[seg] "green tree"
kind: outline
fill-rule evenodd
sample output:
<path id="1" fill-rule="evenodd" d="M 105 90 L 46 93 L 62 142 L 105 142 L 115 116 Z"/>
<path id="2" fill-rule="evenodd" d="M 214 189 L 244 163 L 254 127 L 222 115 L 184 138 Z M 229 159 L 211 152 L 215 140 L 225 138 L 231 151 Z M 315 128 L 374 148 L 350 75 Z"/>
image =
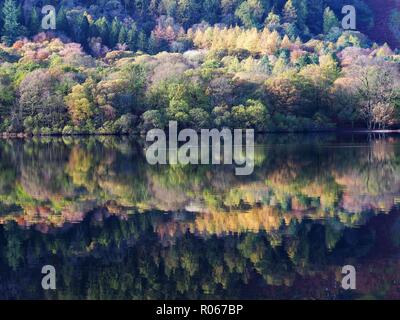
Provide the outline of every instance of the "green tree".
<path id="1" fill-rule="evenodd" d="M 265 26 L 269 28 L 270 30 L 274 30 L 278 27 L 279 27 L 281 21 L 280 20 L 280 16 L 276 14 L 272 11 L 268 14 L 268 15 L 264 22 Z"/>
<path id="2" fill-rule="evenodd" d="M 298 16 L 297 9 L 294 4 L 293 1 L 294 0 L 288 0 L 285 5 L 283 11 L 285 21 L 289 23 L 293 23 L 297 21 Z"/>
<path id="3" fill-rule="evenodd" d="M 245 105 L 234 106 L 232 109 L 232 117 L 234 124 L 240 127 L 253 128 L 259 132 L 265 132 L 267 129 L 270 116 L 266 107 L 261 101 L 249 99 Z"/>
<path id="4" fill-rule="evenodd" d="M 204 0 L 203 5 L 203 14 L 204 20 L 210 23 L 211 24 L 217 23 L 218 21 L 219 16 L 220 12 L 220 2 L 217 0 Z"/>
<path id="5" fill-rule="evenodd" d="M 103 43 L 108 44 L 109 40 L 109 25 L 107 19 L 104 17 L 100 17 L 102 18 L 97 19 L 91 28 L 91 36 L 98 37 L 100 37 L 101 38 Z"/>
<path id="6" fill-rule="evenodd" d="M 31 14 L 28 25 L 29 27 L 29 31 L 31 35 L 35 35 L 39 30 L 41 25 L 41 22 L 37 11 L 36 8 L 33 8 Z"/>
<path id="7" fill-rule="evenodd" d="M 168 16 L 174 17 L 176 16 L 177 6 L 177 1 L 175 0 L 162 0 L 160 6 L 162 6 Z"/>
<path id="8" fill-rule="evenodd" d="M 147 48 L 150 54 L 155 54 L 159 51 L 160 47 L 160 44 L 158 40 L 153 33 L 150 36 L 148 43 L 148 47 Z"/>
<path id="9" fill-rule="evenodd" d="M 80 14 L 76 16 L 75 17 L 72 26 L 74 40 L 80 43 L 85 45 L 88 38 L 90 34 L 89 33 L 90 27 L 88 19 L 86 15 L 87 14 Z"/>
<path id="10" fill-rule="evenodd" d="M 148 47 L 147 43 L 147 39 L 146 34 L 142 31 L 140 31 L 138 38 L 138 43 L 137 45 L 138 49 L 142 51 L 146 51 Z"/>
<path id="11" fill-rule="evenodd" d="M 135 51 L 136 51 L 137 47 L 137 42 L 138 32 L 137 27 L 135 23 L 133 23 L 130 28 L 127 34 L 127 45 L 128 45 L 130 50 Z"/>
<path id="12" fill-rule="evenodd" d="M 57 30 L 64 31 L 62 32 L 68 33 L 69 29 L 69 26 L 66 14 L 64 7 L 62 7 L 57 11 L 56 22 Z"/>
<path id="13" fill-rule="evenodd" d="M 306 20 L 308 11 L 307 8 L 307 1 L 305 0 L 288 0 L 285 5 L 283 11 L 285 20 L 289 23 L 293 23 L 301 30 L 306 30 Z"/>
<path id="14" fill-rule="evenodd" d="M 235 14 L 240 20 L 246 28 L 259 27 L 261 26 L 262 20 L 264 13 L 264 9 L 261 2 L 258 0 L 246 0 L 239 6 L 235 13 Z"/>
<path id="15" fill-rule="evenodd" d="M 339 21 L 336 16 L 334 12 L 328 7 L 327 7 L 324 12 L 323 21 L 323 30 L 325 34 L 326 34 L 330 32 L 332 28 L 337 27 L 339 27 Z"/>
<path id="16" fill-rule="evenodd" d="M 190 26 L 198 21 L 198 16 L 201 11 L 201 5 L 200 1 L 196 0 L 178 0 L 178 4 L 177 17 L 179 21 L 180 22 L 186 27 Z"/>
<path id="17" fill-rule="evenodd" d="M 2 41 L 9 45 L 13 43 L 17 38 L 17 37 L 22 35 L 23 29 L 18 21 L 20 14 L 20 8 L 16 4 L 14 0 L 5 0 L 5 2 L 2 11 L 2 15 L 4 23 L 3 26 L 3 34 Z"/>
<path id="18" fill-rule="evenodd" d="M 127 30 L 125 26 L 122 26 L 119 33 L 118 39 L 118 43 L 122 44 L 126 44 L 127 40 Z"/>
<path id="19" fill-rule="evenodd" d="M 323 18 L 324 8 L 324 2 L 320 0 L 308 0 L 308 9 L 307 20 L 306 22 L 309 27 L 311 32 L 314 34 L 319 34 L 323 32 L 323 22 L 321 18 L 322 16 Z"/>
<path id="20" fill-rule="evenodd" d="M 130 98 L 131 108 L 130 112 L 135 113 L 140 113 L 142 105 L 143 105 L 142 101 L 145 94 L 146 74 L 145 68 L 141 65 L 134 64 L 136 65 L 131 65 L 126 69 L 125 69 L 123 74 L 128 83 L 126 88 L 128 93 L 132 95 Z"/>
<path id="21" fill-rule="evenodd" d="M 109 44 L 112 48 L 113 47 L 118 43 L 120 31 L 122 26 L 121 27 L 121 22 L 116 18 L 114 18 L 112 23 L 111 26 L 109 42 Z"/>
<path id="22" fill-rule="evenodd" d="M 295 3 L 295 5 L 297 9 L 298 16 L 297 27 L 307 33 L 308 29 L 306 26 L 306 21 L 308 13 L 308 7 L 307 0 L 296 0 Z"/>
<path id="23" fill-rule="evenodd" d="M 396 9 L 392 11 L 392 12 L 389 19 L 389 28 L 396 39 L 400 42 L 400 11 L 398 8 L 396 11 Z"/>
<path id="24" fill-rule="evenodd" d="M 260 60 L 259 64 L 260 66 L 261 71 L 267 74 L 270 74 L 272 71 L 272 66 L 269 59 L 267 55 L 264 55 Z"/>
<path id="25" fill-rule="evenodd" d="M 0 69 L 0 127 L 4 124 L 3 120 L 7 120 L 10 115 L 11 108 L 15 98 L 15 91 L 13 87 L 11 70 Z M 8 128 L 2 127 L 2 131 L 3 130 Z"/>

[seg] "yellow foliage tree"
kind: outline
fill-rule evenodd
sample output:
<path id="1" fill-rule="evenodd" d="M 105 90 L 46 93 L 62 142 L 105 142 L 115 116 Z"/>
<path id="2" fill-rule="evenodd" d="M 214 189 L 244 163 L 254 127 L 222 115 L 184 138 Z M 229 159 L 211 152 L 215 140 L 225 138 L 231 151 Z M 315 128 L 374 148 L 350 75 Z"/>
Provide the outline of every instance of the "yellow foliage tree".
<path id="1" fill-rule="evenodd" d="M 87 82 L 86 81 L 83 85 L 79 84 L 74 86 L 71 93 L 65 98 L 65 101 L 69 111 L 72 119 L 75 125 L 79 125 L 85 122 L 92 117 L 94 113 L 93 109 L 93 105 L 88 96 L 88 90 L 86 86 Z"/>

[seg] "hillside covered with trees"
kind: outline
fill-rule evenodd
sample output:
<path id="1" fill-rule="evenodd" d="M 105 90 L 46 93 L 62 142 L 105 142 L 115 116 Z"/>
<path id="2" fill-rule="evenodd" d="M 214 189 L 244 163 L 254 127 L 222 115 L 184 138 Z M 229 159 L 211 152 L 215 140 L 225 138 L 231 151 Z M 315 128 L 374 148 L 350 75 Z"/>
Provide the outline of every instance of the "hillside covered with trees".
<path id="1" fill-rule="evenodd" d="M 400 88 L 398 38 L 399 15 L 398 2 L 390 1 L 377 13 L 375 1 L 309 0 L 158 0 L 69 1 L 6 0 L 0 2 L 1 29 L 0 62 L 0 132 L 16 134 L 140 133 L 154 127 L 163 128 L 172 120 L 178 121 L 181 127 L 201 128 L 228 127 L 254 128 L 259 132 L 282 131 L 308 131 L 341 128 L 360 128 L 377 129 L 398 128 L 400 123 Z M 357 24 L 361 31 L 346 31 L 341 28 L 342 6 L 353 3 L 357 10 Z M 49 32 L 41 29 L 42 7 L 49 4 L 56 7 L 56 29 Z M 376 30 L 389 30 L 390 37 L 378 39 Z M 385 27 L 375 21 L 383 14 L 387 15 Z"/>

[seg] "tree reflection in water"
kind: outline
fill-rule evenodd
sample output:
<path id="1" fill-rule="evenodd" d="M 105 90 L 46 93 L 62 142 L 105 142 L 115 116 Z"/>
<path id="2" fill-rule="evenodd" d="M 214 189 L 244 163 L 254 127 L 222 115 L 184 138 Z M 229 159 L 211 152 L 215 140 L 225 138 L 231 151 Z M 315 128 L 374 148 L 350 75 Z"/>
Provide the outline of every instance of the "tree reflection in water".
<path id="1" fill-rule="evenodd" d="M 80 298 L 84 299 L 231 298 L 314 298 L 327 299 L 371 297 L 376 298 L 399 298 L 398 272 L 399 268 L 400 220 L 398 204 L 400 197 L 400 141 L 396 135 L 375 139 L 362 135 L 274 135 L 260 138 L 256 150 L 256 169 L 251 177 L 236 177 L 232 166 L 148 166 L 143 155 L 144 146 L 127 137 L 71 138 L 46 138 L 21 141 L 0 141 L 0 298 Z M 57 292 L 44 292 L 41 288 L 41 267 L 45 264 L 54 264 L 58 275 Z M 357 267 L 357 291 L 346 292 L 340 288 L 341 268 L 346 263 Z"/>

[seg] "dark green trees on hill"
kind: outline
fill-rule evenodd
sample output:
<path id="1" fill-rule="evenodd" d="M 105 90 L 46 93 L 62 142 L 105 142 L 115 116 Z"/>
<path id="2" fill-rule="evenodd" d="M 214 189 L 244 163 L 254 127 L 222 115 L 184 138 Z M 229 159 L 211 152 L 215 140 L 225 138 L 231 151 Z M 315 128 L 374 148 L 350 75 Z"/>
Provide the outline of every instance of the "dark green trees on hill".
<path id="1" fill-rule="evenodd" d="M 2 10 L 3 25 L 2 34 L 2 41 L 8 44 L 12 44 L 18 37 L 24 34 L 23 29 L 19 22 L 20 14 L 20 9 L 14 0 L 5 0 Z"/>
<path id="2" fill-rule="evenodd" d="M 87 46 L 91 37 L 101 37 L 102 43 L 112 48 L 119 43 L 126 43 L 132 51 L 141 46 L 144 50 L 143 42 L 138 45 L 139 35 L 128 37 L 129 30 L 134 29 L 141 33 L 140 37 L 146 36 L 146 42 L 162 19 L 167 16 L 170 20 L 168 24 L 182 27 L 187 30 L 196 24 L 206 23 L 211 24 L 221 23 L 228 26 L 238 25 L 248 28 L 263 28 L 268 22 L 268 17 L 271 11 L 279 15 L 286 31 L 294 36 L 309 38 L 325 31 L 324 24 L 324 10 L 328 7 L 332 9 L 329 13 L 340 17 L 342 6 L 350 4 L 356 6 L 358 14 L 357 18 L 367 30 L 372 30 L 374 18 L 372 9 L 362 0 L 347 1 L 337 0 L 326 0 L 322 1 L 310 0 L 164 0 L 137 0 L 91 1 L 90 5 L 85 1 L 75 1 L 76 7 L 71 6 L 71 2 L 61 0 L 50 3 L 57 8 L 57 32 L 63 32 L 73 40 Z M 11 44 L 19 35 L 33 35 L 40 31 L 41 10 L 43 3 L 38 0 L 34 0 L 21 6 L 16 0 L 5 0 L 0 2 L 2 9 L 2 35 L 4 40 Z"/>

